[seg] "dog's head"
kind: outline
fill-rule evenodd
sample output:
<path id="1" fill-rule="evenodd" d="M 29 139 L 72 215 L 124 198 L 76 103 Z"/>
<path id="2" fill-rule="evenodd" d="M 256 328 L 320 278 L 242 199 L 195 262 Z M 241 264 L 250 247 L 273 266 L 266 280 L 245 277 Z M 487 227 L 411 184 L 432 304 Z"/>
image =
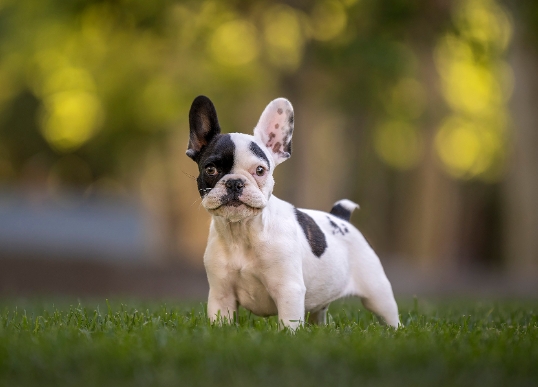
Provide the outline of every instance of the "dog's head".
<path id="1" fill-rule="evenodd" d="M 224 217 L 231 222 L 236 222 L 260 213 L 267 204 L 274 186 L 273 172 L 275 167 L 291 156 L 291 142 L 294 124 L 293 108 L 289 101 L 283 98 L 273 100 L 264 110 L 252 135 L 238 133 L 222 134 L 219 125 L 215 108 L 212 102 L 205 96 L 199 96 L 193 102 L 189 113 L 190 129 L 190 138 L 186 154 L 198 164 L 199 174 L 197 179 L 198 189 L 202 199 L 202 204 L 212 215 Z"/>

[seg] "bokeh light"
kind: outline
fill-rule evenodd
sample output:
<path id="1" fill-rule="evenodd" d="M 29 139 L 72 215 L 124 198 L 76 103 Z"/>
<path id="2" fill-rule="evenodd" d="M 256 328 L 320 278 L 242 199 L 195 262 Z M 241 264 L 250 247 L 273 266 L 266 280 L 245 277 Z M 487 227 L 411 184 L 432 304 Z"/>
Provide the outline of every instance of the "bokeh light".
<path id="1" fill-rule="evenodd" d="M 506 49 L 512 35 L 512 28 L 510 19 L 506 11 L 500 7 L 498 3 L 494 0 L 468 0 L 461 1 L 455 12 L 454 20 L 460 34 L 465 40 L 479 43 L 481 45 L 502 50 Z"/>
<path id="2" fill-rule="evenodd" d="M 326 209 L 330 202 L 344 196 L 363 204 L 363 216 L 354 220 L 371 226 L 372 239 L 380 247 L 392 246 L 408 257 L 422 256 L 424 262 L 465 250 L 481 242 L 460 241 L 454 225 L 463 224 L 467 206 L 481 215 L 491 241 L 496 232 L 484 218 L 501 213 L 500 199 L 486 208 L 479 208 L 479 201 L 465 190 L 471 187 L 489 197 L 500 196 L 501 186 L 511 171 L 518 129 L 508 106 L 517 90 L 514 76 L 522 74 L 511 52 L 524 36 L 513 31 L 523 16 L 514 12 L 515 5 L 495 0 L 460 0 L 453 2 L 430 2 L 426 8 L 409 1 L 367 0 L 316 0 L 311 2 L 157 1 L 111 2 L 45 0 L 41 2 L 0 1 L 0 183 L 61 197 L 66 192 L 78 192 L 80 202 L 101 194 L 135 196 L 151 214 L 162 251 L 173 250 L 170 256 L 187 256 L 197 266 L 206 241 L 207 219 L 192 179 L 197 167 L 184 155 L 188 133 L 188 111 L 193 98 L 202 93 L 214 100 L 223 132 L 250 132 L 264 106 L 275 97 L 288 97 L 297 111 L 293 158 L 277 171 L 275 195 L 302 207 Z M 438 243 L 439 235 L 453 240 Z"/>
<path id="3" fill-rule="evenodd" d="M 470 178 L 482 174 L 494 165 L 494 161 L 496 157 L 500 157 L 499 153 L 504 152 L 502 138 L 493 131 L 485 127 L 481 123 L 471 121 L 461 117 L 451 116 L 442 124 L 436 137 L 435 145 L 441 159 L 451 175 L 460 178 Z"/>
<path id="4" fill-rule="evenodd" d="M 222 64 L 232 66 L 237 66 L 246 64 L 256 59 L 259 53 L 259 46 L 257 42 L 257 31 L 254 25 L 247 21 L 238 19 L 225 23 L 217 28 L 210 42 L 210 50 L 216 61 Z"/>
<path id="5" fill-rule="evenodd" d="M 426 106 L 426 97 L 424 87 L 416 79 L 410 78 L 401 78 L 398 82 L 388 93 L 383 99 L 384 106 L 388 114 L 395 117 L 404 117 L 410 119 L 418 119 L 422 114 Z"/>
<path id="6" fill-rule="evenodd" d="M 264 37 L 267 44 L 267 48 L 269 59 L 273 65 L 291 71 L 297 69 L 302 59 L 304 42 L 304 38 L 301 24 L 301 17 L 305 17 L 291 7 L 282 5 L 277 5 L 264 12 Z"/>
<path id="7" fill-rule="evenodd" d="M 470 44 L 453 36 L 448 36 L 438 45 L 437 59 L 442 79 L 443 93 L 452 109 L 470 114 L 487 114 L 493 106 L 499 106 L 503 101 L 502 91 L 497 77 L 490 67 L 489 63 L 485 65 L 476 61 Z"/>
<path id="8" fill-rule="evenodd" d="M 448 173 L 454 177 L 467 179 L 477 177 L 489 181 L 501 178 L 500 160 L 504 160 L 507 149 L 506 139 L 508 116 L 506 103 L 510 96 L 512 88 L 509 66 L 502 60 L 502 54 L 506 48 L 511 35 L 511 25 L 506 13 L 494 0 L 466 0 L 460 2 L 454 17 L 456 33 L 449 32 L 439 40 L 435 54 L 437 68 L 440 74 L 443 95 L 452 112 L 440 126 L 435 141 L 436 148 L 440 158 Z"/>
<path id="9" fill-rule="evenodd" d="M 376 151 L 383 161 L 392 167 L 401 170 L 406 170 L 416 166 L 421 159 L 423 148 L 423 143 L 420 131 L 414 126 L 404 121 L 390 121 L 377 126 L 374 133 L 374 145 Z"/>
<path id="10" fill-rule="evenodd" d="M 80 90 L 72 90 L 55 93 L 49 96 L 44 99 L 44 109 L 41 122 L 43 134 L 46 139 L 54 149 L 61 151 L 71 151 L 79 147 L 92 137 L 101 124 L 103 116 L 103 112 L 101 104 L 98 98 L 94 94 Z"/>
<path id="11" fill-rule="evenodd" d="M 322 41 L 328 41 L 335 38 L 344 31 L 347 24 L 347 15 L 344 7 L 341 2 L 334 0 L 324 0 L 316 3 L 312 12 L 311 19 L 311 33 L 314 39 Z"/>

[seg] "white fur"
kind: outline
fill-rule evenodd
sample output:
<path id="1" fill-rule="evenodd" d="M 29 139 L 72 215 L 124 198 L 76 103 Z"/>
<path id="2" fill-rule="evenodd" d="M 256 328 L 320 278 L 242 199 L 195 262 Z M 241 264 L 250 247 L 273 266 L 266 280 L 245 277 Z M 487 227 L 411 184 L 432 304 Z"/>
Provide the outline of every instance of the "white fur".
<path id="1" fill-rule="evenodd" d="M 208 314 L 212 320 L 222 317 L 232 319 L 239 305 L 261 316 L 277 315 L 283 325 L 294 329 L 305 320 L 305 313 L 309 313 L 311 323 L 324 323 L 327 308 L 330 302 L 342 297 L 353 295 L 361 298 L 365 307 L 374 312 L 390 325 L 395 327 L 399 325 L 398 311 L 391 287 L 378 258 L 361 233 L 349 223 L 325 212 L 310 210 L 301 210 L 315 220 L 325 235 L 327 248 L 319 258 L 315 256 L 297 219 L 292 205 L 275 197 L 272 193 L 274 182 L 272 175 L 275 166 L 287 158 L 282 149 L 275 151 L 266 134 L 277 125 L 285 125 L 286 121 L 282 121 L 283 114 L 276 111 L 281 108 L 293 114 L 291 105 L 287 100 L 277 99 L 267 106 L 255 130 L 255 136 L 235 133 L 230 135 L 235 145 L 235 161 L 232 171 L 227 175 L 204 197 L 202 204 L 213 215 L 204 260 L 210 287 L 208 303 Z M 226 193 L 225 180 L 242 178 L 246 183 L 240 200 L 244 203 L 237 207 L 219 205 L 219 197 Z M 261 178 L 254 173 L 261 160 L 247 148 L 251 141 L 256 142 L 270 159 L 271 169 Z M 338 203 L 350 211 L 359 206 L 345 199 Z M 330 221 L 348 229 L 346 233 L 336 232 Z M 293 127 L 291 123 L 291 129 L 287 128 L 290 140 Z"/>
<path id="2" fill-rule="evenodd" d="M 349 211 L 352 212 L 356 209 L 358 209 L 361 207 L 356 203 L 355 203 L 350 200 L 346 199 L 343 199 L 338 201 L 333 205 L 337 205 L 338 204 L 342 206 Z"/>
<path id="3" fill-rule="evenodd" d="M 284 145 L 291 140 L 293 132 L 293 108 L 291 104 L 287 99 L 281 98 L 277 98 L 268 104 L 261 116 L 253 132 L 256 139 L 262 146 L 265 146 L 275 163 L 277 165 L 289 158 L 291 154 L 284 150 Z"/>

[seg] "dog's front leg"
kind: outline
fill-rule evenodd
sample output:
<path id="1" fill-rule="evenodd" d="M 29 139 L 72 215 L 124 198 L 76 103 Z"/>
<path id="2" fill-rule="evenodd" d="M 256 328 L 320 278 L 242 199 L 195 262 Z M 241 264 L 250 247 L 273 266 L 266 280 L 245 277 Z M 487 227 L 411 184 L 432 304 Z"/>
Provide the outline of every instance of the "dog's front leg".
<path id="1" fill-rule="evenodd" d="M 238 303 L 227 267 L 229 258 L 226 254 L 226 246 L 222 244 L 222 240 L 217 235 L 214 226 L 214 222 L 212 222 L 207 247 L 204 256 L 204 266 L 205 264 L 209 285 L 209 294 L 207 308 L 207 313 L 211 322 L 219 321 L 220 322 L 233 322 L 234 318 L 234 313 L 236 313 L 238 308 Z"/>
<path id="2" fill-rule="evenodd" d="M 210 288 L 207 308 L 207 312 L 211 322 L 228 322 L 230 323 L 234 321 L 234 315 L 237 311 L 237 301 L 235 297 L 232 292 L 218 292 L 211 288 Z"/>
<path id="3" fill-rule="evenodd" d="M 274 287 L 272 293 L 273 298 L 277 306 L 279 323 L 281 327 L 287 327 L 294 330 L 300 325 L 304 323 L 305 313 L 305 295 L 306 289 L 302 281 L 291 281 L 283 284 L 281 283 Z"/>

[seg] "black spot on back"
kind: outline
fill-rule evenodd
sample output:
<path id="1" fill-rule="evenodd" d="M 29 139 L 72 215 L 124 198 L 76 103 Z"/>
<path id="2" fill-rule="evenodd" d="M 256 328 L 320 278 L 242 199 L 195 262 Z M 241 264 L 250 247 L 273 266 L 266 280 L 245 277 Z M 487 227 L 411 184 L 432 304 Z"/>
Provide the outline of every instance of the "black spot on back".
<path id="1" fill-rule="evenodd" d="M 333 215 L 339 218 L 349 222 L 352 212 L 350 211 L 340 204 L 335 204 L 337 205 L 334 205 L 330 212 Z"/>
<path id="2" fill-rule="evenodd" d="M 327 247 L 325 235 L 314 219 L 305 213 L 295 208 L 295 213 L 297 220 L 301 227 L 309 243 L 312 252 L 315 256 L 319 258 L 323 254 Z"/>
<path id="3" fill-rule="evenodd" d="M 257 157 L 265 161 L 267 165 L 267 168 L 270 168 L 270 164 L 268 159 L 266 155 L 263 151 L 255 142 L 251 142 L 249 146 L 250 151 L 254 153 Z"/>
<path id="4" fill-rule="evenodd" d="M 220 135 L 220 133 L 205 147 L 200 151 L 198 158 L 199 175 L 197 179 L 199 192 L 202 197 L 212 189 L 222 177 L 230 173 L 234 164 L 235 145 L 229 134 Z M 206 167 L 210 166 L 211 165 L 216 166 L 218 173 L 216 176 L 208 176 L 205 172 Z"/>
<path id="5" fill-rule="evenodd" d="M 333 235 L 335 235 L 338 233 L 342 235 L 348 234 L 349 230 L 345 224 L 338 225 L 336 222 L 334 222 L 328 215 L 327 218 L 329 221 L 330 226 L 333 228 Z"/>

